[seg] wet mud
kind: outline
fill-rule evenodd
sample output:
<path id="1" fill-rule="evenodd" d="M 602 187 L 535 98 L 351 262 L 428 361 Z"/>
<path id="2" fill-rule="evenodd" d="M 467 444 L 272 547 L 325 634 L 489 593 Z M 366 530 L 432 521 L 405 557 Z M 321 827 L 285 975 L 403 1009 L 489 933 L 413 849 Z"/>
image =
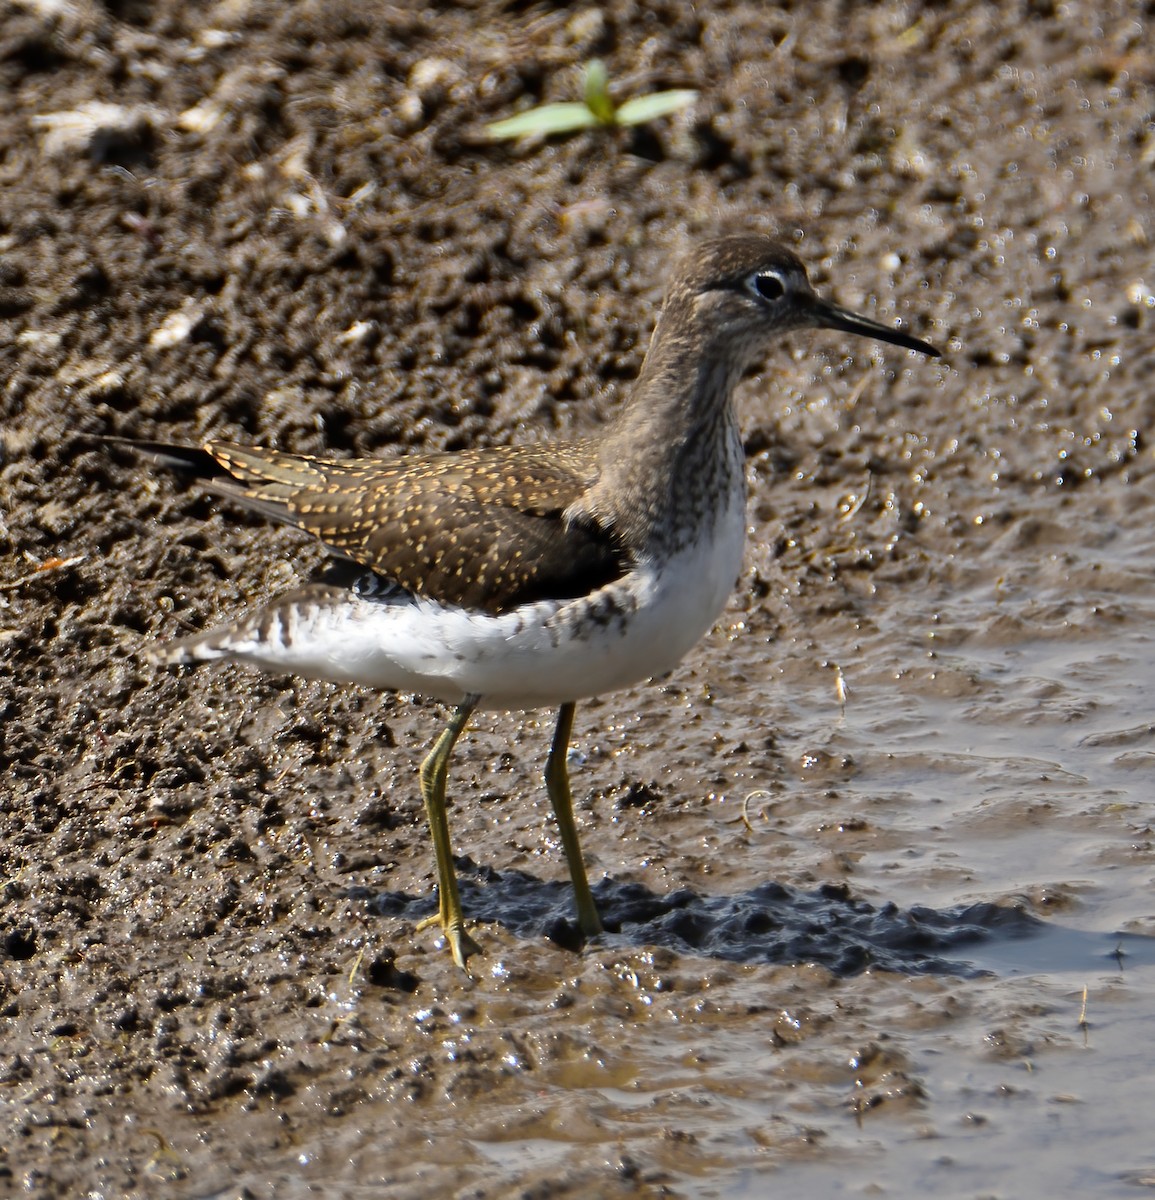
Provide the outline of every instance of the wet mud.
<path id="1" fill-rule="evenodd" d="M 595 7 L 22 3 L 0 11 L 0 917 L 0 1195 L 378 1197 L 1136 1194 L 1155 1180 L 1145 1065 L 1155 997 L 1152 421 L 1155 54 L 1147 5 L 619 3 Z M 671 258 L 696 238 L 735 228 L 779 234 L 796 248 L 823 293 L 942 346 L 938 363 L 826 333 L 791 338 L 740 391 L 750 490 L 747 563 L 723 620 L 670 678 L 579 707 L 570 769 L 583 844 L 608 933 L 582 946 L 541 778 L 553 714 L 481 714 L 453 758 L 450 819 L 467 914 L 484 949 L 467 978 L 419 920 L 433 910 L 434 869 L 415 773 L 445 714 L 434 704 L 229 668 L 171 672 L 147 663 L 147 644 L 213 624 L 310 576 L 324 556 L 305 539 L 186 490 L 92 441 L 92 434 L 188 441 L 212 436 L 340 457 L 540 440 L 595 432 L 623 399 L 640 364 Z M 580 93 L 582 65 L 603 58 L 617 98 L 693 86 L 695 105 L 647 125 L 495 146 L 485 122 Z"/>

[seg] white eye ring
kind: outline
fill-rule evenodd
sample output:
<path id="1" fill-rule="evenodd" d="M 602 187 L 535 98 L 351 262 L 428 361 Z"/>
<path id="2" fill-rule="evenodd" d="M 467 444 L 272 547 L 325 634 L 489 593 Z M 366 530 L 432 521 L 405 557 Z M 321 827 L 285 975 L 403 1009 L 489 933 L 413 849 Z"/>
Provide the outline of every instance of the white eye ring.
<path id="1" fill-rule="evenodd" d="M 748 286 L 757 298 L 765 301 L 774 302 L 781 300 L 787 293 L 787 284 L 782 275 L 775 271 L 769 270 L 755 272 L 748 280 Z"/>

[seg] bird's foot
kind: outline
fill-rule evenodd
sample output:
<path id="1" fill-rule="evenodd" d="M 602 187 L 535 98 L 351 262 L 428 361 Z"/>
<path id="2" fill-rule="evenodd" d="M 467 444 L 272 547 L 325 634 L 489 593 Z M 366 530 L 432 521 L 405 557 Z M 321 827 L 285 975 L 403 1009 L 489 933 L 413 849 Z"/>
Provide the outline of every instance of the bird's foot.
<path id="1" fill-rule="evenodd" d="M 466 930 L 462 919 L 455 920 L 439 912 L 419 921 L 415 929 L 420 932 L 433 927 L 440 927 L 455 962 L 462 970 L 468 972 L 467 960 L 471 955 L 483 953 L 481 947 Z"/>

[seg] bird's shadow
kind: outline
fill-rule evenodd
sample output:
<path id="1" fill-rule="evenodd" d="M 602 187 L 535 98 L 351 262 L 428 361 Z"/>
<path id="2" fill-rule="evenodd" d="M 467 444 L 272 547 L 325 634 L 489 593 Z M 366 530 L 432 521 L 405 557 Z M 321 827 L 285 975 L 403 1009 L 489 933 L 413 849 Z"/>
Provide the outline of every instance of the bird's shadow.
<path id="1" fill-rule="evenodd" d="M 659 896 L 642 885 L 604 878 L 592 889 L 606 931 L 600 942 L 628 949 L 655 945 L 682 954 L 743 963 L 779 964 L 817 963 L 840 976 L 854 976 L 871 967 L 911 975 L 983 976 L 991 973 L 958 956 L 967 948 L 989 939 L 1025 938 L 1039 933 L 1046 926 L 1022 904 L 973 903 L 940 910 L 922 906 L 903 909 L 889 903 L 879 906 L 854 897 L 844 884 L 828 884 L 803 892 L 771 881 L 737 895 L 702 896 L 686 888 Z M 573 893 L 569 882 L 548 882 L 512 868 L 497 872 L 463 857 L 456 860 L 463 906 L 467 920 L 500 924 L 522 939 L 546 938 L 575 951 L 584 943 L 573 914 Z M 375 913 L 418 921 L 436 910 L 435 900 L 393 892 L 371 895 L 370 904 Z"/>

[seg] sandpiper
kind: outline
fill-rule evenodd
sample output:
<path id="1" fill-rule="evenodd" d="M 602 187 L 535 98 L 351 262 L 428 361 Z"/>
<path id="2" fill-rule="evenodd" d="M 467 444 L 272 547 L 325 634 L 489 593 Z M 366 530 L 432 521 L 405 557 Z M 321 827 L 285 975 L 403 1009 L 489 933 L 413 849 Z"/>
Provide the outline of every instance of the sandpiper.
<path id="1" fill-rule="evenodd" d="M 438 923 L 459 966 L 479 948 L 465 927 L 451 852 L 445 799 L 448 762 L 474 709 L 559 709 L 544 776 L 575 891 L 578 922 L 586 937 L 602 929 L 585 870 L 572 809 L 567 756 L 577 701 L 663 675 L 673 669 L 718 618 L 740 573 L 746 527 L 744 455 L 732 399 L 736 384 L 775 339 L 798 329 L 823 328 L 863 335 L 937 358 L 935 347 L 816 296 L 799 259 L 788 248 L 760 236 L 728 236 L 705 241 L 675 267 L 642 369 L 628 402 L 598 436 L 538 446 L 499 447 L 375 460 L 329 461 L 217 441 L 196 448 L 154 443 L 132 443 L 164 465 L 191 473 L 207 490 L 316 536 L 341 562 L 341 581 L 311 584 L 243 614 L 230 625 L 163 645 L 153 656 L 159 663 L 183 665 L 227 658 L 316 679 L 417 693 L 455 706 L 420 770 L 420 783 L 435 848 L 439 911 L 422 924 Z"/>

